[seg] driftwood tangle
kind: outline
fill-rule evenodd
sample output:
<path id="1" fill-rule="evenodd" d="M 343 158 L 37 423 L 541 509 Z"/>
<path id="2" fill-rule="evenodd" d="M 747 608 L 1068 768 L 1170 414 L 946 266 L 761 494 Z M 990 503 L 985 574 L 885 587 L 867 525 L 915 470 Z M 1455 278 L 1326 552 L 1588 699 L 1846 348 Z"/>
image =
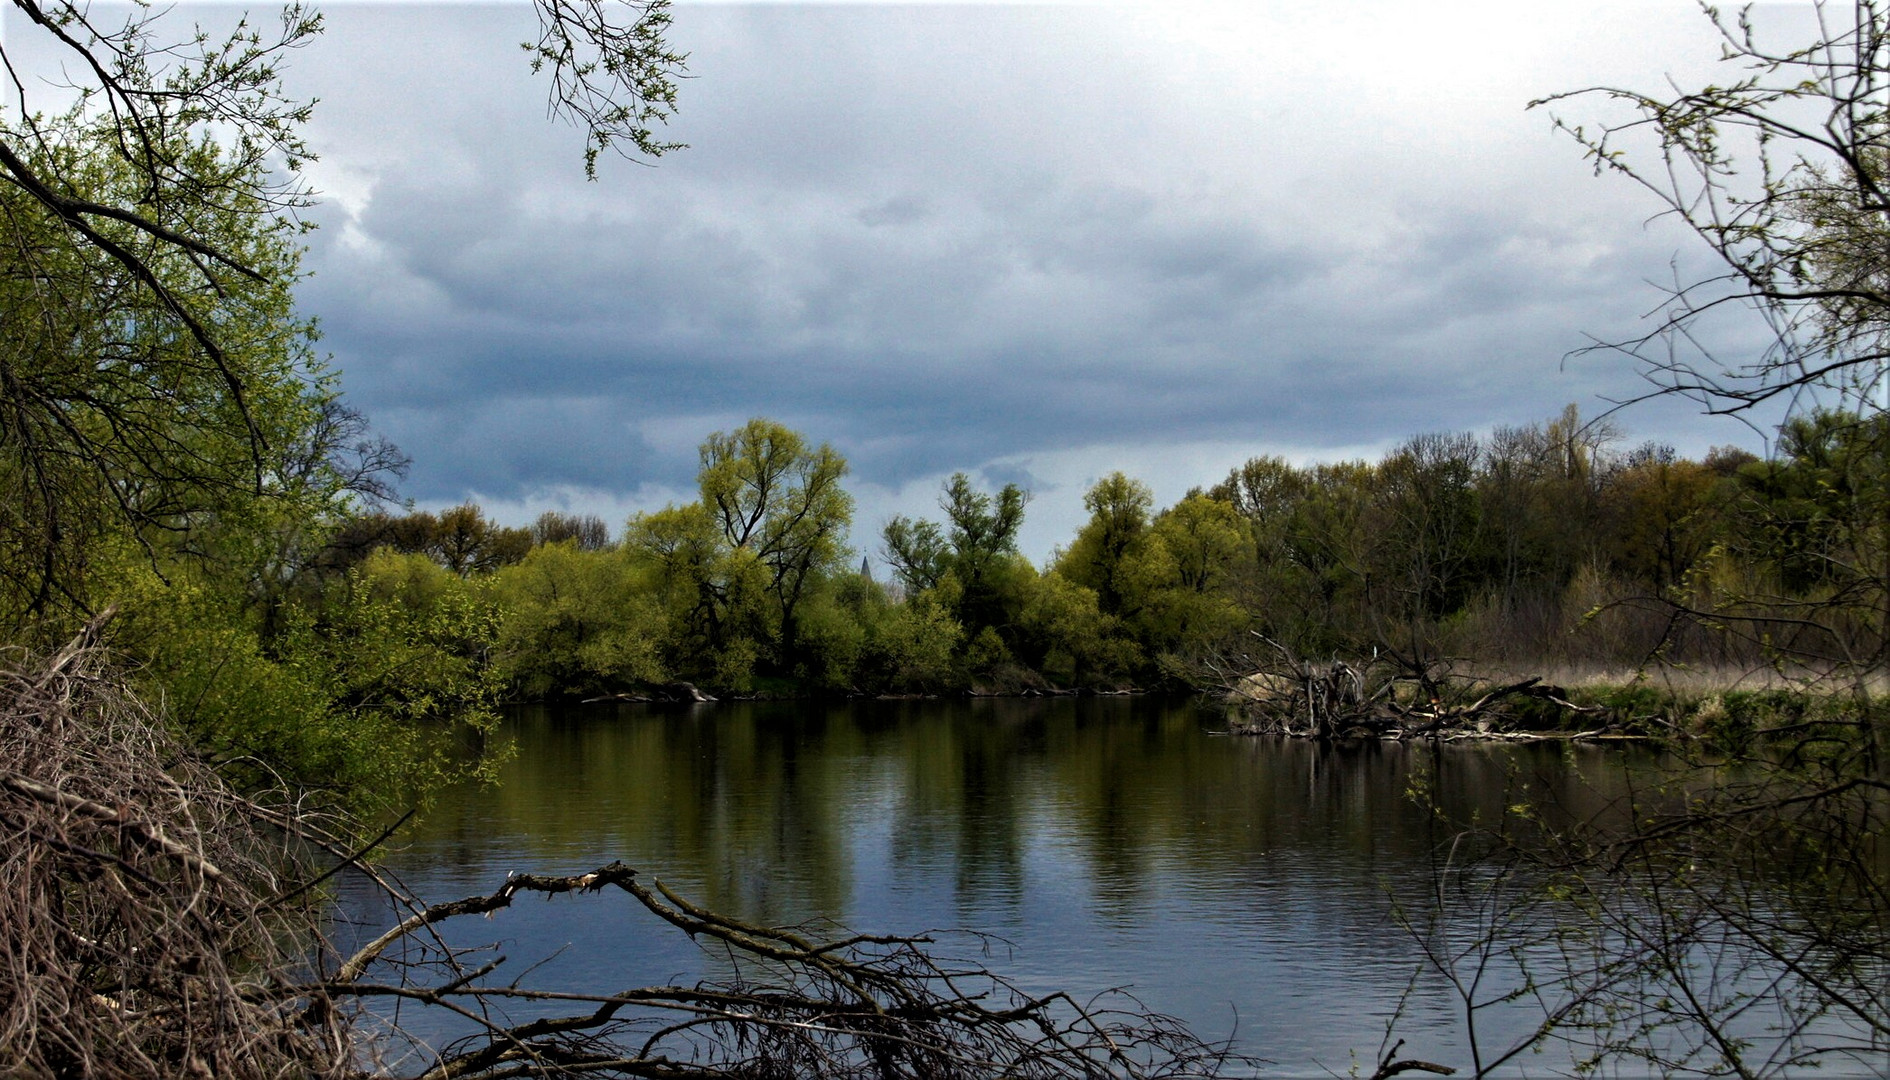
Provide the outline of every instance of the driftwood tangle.
<path id="1" fill-rule="evenodd" d="M 1501 683 L 1455 674 L 1446 662 L 1414 660 L 1382 649 L 1372 659 L 1354 664 L 1336 658 L 1323 663 L 1302 659 L 1273 640 L 1254 634 L 1274 652 L 1264 665 L 1242 655 L 1237 662 L 1219 661 L 1208 666 L 1226 700 L 1241 712 L 1231 729 L 1237 734 L 1273 734 L 1311 738 L 1568 740 L 1602 738 L 1615 733 L 1602 720 L 1603 709 L 1572 704 L 1562 689 L 1544 684 L 1539 676 Z M 1533 703 L 1526 722 L 1519 703 Z M 1545 726 L 1543 716 L 1552 716 L 1559 722 Z"/>

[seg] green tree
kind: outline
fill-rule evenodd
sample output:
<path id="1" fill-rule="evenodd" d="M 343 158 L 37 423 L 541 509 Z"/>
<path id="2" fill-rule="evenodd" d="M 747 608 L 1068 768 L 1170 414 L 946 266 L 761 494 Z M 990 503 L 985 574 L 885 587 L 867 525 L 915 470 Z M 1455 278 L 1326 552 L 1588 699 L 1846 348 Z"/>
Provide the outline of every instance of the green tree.
<path id="1" fill-rule="evenodd" d="M 1257 618 L 1262 632 L 1304 654 L 1357 645 L 1372 638 L 1370 591 L 1373 553 L 1378 543 L 1371 514 L 1380 486 L 1379 467 L 1360 461 L 1318 464 L 1302 470 L 1278 458 L 1257 458 L 1236 469 L 1207 495 L 1232 505 L 1246 522 L 1253 554 L 1250 575 L 1235 585 L 1241 606 Z"/>
<path id="2" fill-rule="evenodd" d="M 1146 485 L 1117 471 L 1096 482 L 1084 496 L 1084 505 L 1092 515 L 1055 566 L 1058 573 L 1095 591 L 1100 609 L 1106 614 L 1123 615 L 1131 608 L 1142 590 L 1129 583 L 1130 565 L 1146 546 L 1153 495 Z"/>
<path id="3" fill-rule="evenodd" d="M 1015 484 L 1007 484 L 994 495 L 975 489 L 966 473 L 959 472 L 947 480 L 938 502 L 946 523 L 895 517 L 884 527 L 882 552 L 898 577 L 911 593 L 939 588 L 970 641 L 986 628 L 998 630 L 1011 624 L 1015 609 L 1016 584 L 1020 579 L 1016 539 L 1030 495 Z"/>
<path id="4" fill-rule="evenodd" d="M 884 587 L 862 572 L 837 575 L 809 601 L 802 638 L 808 676 L 818 688 L 858 693 L 933 692 L 949 688 L 955 682 L 952 661 L 963 634 L 934 594 L 921 594 L 897 602 Z"/>
<path id="5" fill-rule="evenodd" d="M 1096 591 L 1054 572 L 1038 575 L 1025 566 L 1020 577 L 1012 634 L 1018 659 L 1053 682 L 1065 686 L 1117 684 L 1132 681 L 1143 668 L 1145 655 L 1126 632 L 1121 620 L 1100 610 Z"/>
<path id="6" fill-rule="evenodd" d="M 938 523 L 926 519 L 914 520 L 901 515 L 893 518 L 884 526 L 882 554 L 909 595 L 915 595 L 937 587 L 949 568 L 953 552 Z"/>
<path id="7" fill-rule="evenodd" d="M 284 57 L 320 34 L 320 16 L 291 4 L 274 27 L 241 19 L 223 31 L 179 27 L 165 9 L 133 6 L 115 14 L 72 0 L 9 0 L 14 15 L 0 53 L 17 91 L 0 116 L 0 466 L 0 530 L 18 555 L 0 568 L 8 614 L 37 614 L 62 603 L 86 608 L 83 550 L 102 529 L 129 529 L 147 544 L 153 532 L 224 512 L 231 496 L 282 487 L 296 459 L 320 462 L 343 446 L 323 440 L 321 411 L 336 393 L 313 366 L 310 327 L 289 314 L 288 293 L 297 280 L 297 213 L 312 201 L 299 169 L 309 155 L 300 135 L 311 106 L 284 93 L 278 69 Z M 551 111 L 585 128 L 587 170 L 606 147 L 651 158 L 674 148 L 652 132 L 672 114 L 683 58 L 667 46 L 668 0 L 633 0 L 618 11 L 545 0 L 530 62 L 551 78 Z M 34 111 L 28 96 L 42 84 L 76 99 L 62 115 Z M 301 388 L 283 374 L 284 363 L 302 369 Z"/>
<path id="8" fill-rule="evenodd" d="M 843 542 L 851 522 L 852 498 L 839 486 L 847 471 L 846 461 L 826 443 L 810 448 L 801 435 L 773 421 L 757 417 L 736 431 L 712 434 L 701 447 L 699 483 L 703 503 L 711 512 L 729 548 L 747 553 L 766 569 L 778 635 L 777 660 L 786 667 L 795 660 L 798 609 L 810 586 L 821 577 L 841 569 L 850 553 Z"/>
<path id="9" fill-rule="evenodd" d="M 492 594 L 503 610 L 503 620 L 496 649 L 496 662 L 517 691 L 534 698 L 615 692 L 637 684 L 666 681 L 661 659 L 669 632 L 657 590 L 647 580 L 649 568 L 637 566 L 626 552 L 585 550 L 576 538 L 533 548 L 519 563 L 502 568 L 493 575 Z"/>
<path id="10" fill-rule="evenodd" d="M 287 606 L 277 631 L 265 640 L 252 613 L 233 595 L 230 578 L 186 563 L 160 576 L 141 551 L 120 551 L 113 600 L 123 611 L 112 630 L 117 647 L 138 658 L 141 687 L 166 703 L 166 716 L 207 759 L 247 787 L 289 787 L 325 807 L 346 809 L 369 820 L 425 802 L 435 786 L 467 770 L 466 745 L 478 746 L 495 723 L 504 675 L 491 662 L 502 620 L 482 582 L 462 580 L 423 556 L 378 551 L 316 602 Z"/>
<path id="11" fill-rule="evenodd" d="M 1028 493 L 1014 483 L 1007 483 L 994 496 L 973 488 L 967 475 L 959 471 L 947 481 L 939 505 L 946 515 L 956 565 L 992 559 L 1017 551 L 1016 539 L 1029 498 Z"/>
<path id="12" fill-rule="evenodd" d="M 733 431 L 712 434 L 701 446 L 700 502 L 631 518 L 624 544 L 657 568 L 656 579 L 680 634 L 675 666 L 728 685 L 743 685 L 762 661 L 776 674 L 791 675 L 799 661 L 801 608 L 827 578 L 844 570 L 849 553 L 843 541 L 851 519 L 852 499 L 840 486 L 847 463 L 827 443 L 810 448 L 802 436 L 773 421 L 758 418 Z"/>
<path id="13" fill-rule="evenodd" d="M 759 565 L 749 553 L 730 551 L 709 509 L 698 502 L 633 516 L 626 525 L 624 545 L 633 557 L 650 568 L 659 603 L 671 628 L 665 665 L 671 670 L 694 679 L 715 678 L 721 686 L 746 686 L 759 650 L 757 640 L 766 630 L 761 601 L 766 592 Z M 747 664 L 734 683 L 721 678 Z"/>
<path id="14" fill-rule="evenodd" d="M 1248 622 L 1248 615 L 1238 602 L 1236 588 L 1251 576 L 1251 544 L 1245 522 L 1230 503 L 1192 493 L 1156 517 L 1146 546 L 1150 553 L 1135 577 L 1145 583 L 1138 636 L 1152 653 L 1185 656 L 1221 645 Z"/>
<path id="15" fill-rule="evenodd" d="M 321 503 L 341 497 L 342 475 L 331 463 L 339 449 L 317 428 L 334 398 L 334 385 L 312 351 L 313 328 L 294 314 L 289 289 L 298 272 L 293 230 L 246 205 L 195 205 L 166 218 L 216 240 L 260 269 L 209 291 L 192 288 L 196 263 L 138 229 L 110 219 L 93 229 L 99 238 L 144 264 L 169 301 L 98 246 L 75 242 L 68 226 L 15 184 L 0 186 L 0 433 L 0 603 L 11 626 L 62 610 L 87 611 L 99 602 L 86 571 L 92 546 L 116 534 L 157 552 L 183 550 L 178 540 L 259 512 L 259 499 L 294 504 L 303 515 L 324 513 Z M 115 131 L 71 116 L 42 122 L 63 133 L 60 143 L 43 151 L 81 188 L 108 198 L 132 199 L 140 178 L 108 153 Z M 241 190 L 252 167 L 208 142 L 180 151 L 202 175 Z M 211 358 L 174 326 L 172 306 L 216 331 L 221 345 Z"/>

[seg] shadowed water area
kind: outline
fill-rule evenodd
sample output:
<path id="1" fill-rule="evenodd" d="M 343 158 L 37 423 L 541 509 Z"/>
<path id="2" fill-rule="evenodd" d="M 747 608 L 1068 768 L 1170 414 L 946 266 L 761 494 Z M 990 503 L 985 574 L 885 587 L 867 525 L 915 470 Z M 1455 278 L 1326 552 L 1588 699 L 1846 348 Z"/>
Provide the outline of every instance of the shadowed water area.
<path id="1" fill-rule="evenodd" d="M 1626 782 L 1632 753 L 1621 748 L 1352 745 L 1216 736 L 1222 717 L 1190 703 L 1141 698 L 590 707 L 518 710 L 501 735 L 515 747 L 498 786 L 452 790 L 387 864 L 430 901 L 492 891 L 510 871 L 575 874 L 618 858 L 713 908 L 770 925 L 828 920 L 879 933 L 962 927 L 998 937 L 983 960 L 1031 989 L 1091 992 L 1126 985 L 1148 1006 L 1276 1063 L 1270 1074 L 1316 1075 L 1374 1061 L 1384 1029 L 1419 968 L 1418 949 L 1390 917 L 1392 895 L 1422 896 L 1452 833 L 1408 794 L 1414 783 L 1428 784 L 1453 820 L 1489 819 L 1522 796 L 1586 815 Z M 601 991 L 702 976 L 715 961 L 620 895 L 522 901 L 490 920 L 453 928 L 463 943 L 499 941 L 511 974 L 549 956 L 530 984 Z M 1436 977 L 1419 977 L 1405 1004 L 1406 1053 L 1463 1065 L 1454 1001 Z M 381 927 L 391 917 L 357 882 L 343 893 L 345 914 Z"/>

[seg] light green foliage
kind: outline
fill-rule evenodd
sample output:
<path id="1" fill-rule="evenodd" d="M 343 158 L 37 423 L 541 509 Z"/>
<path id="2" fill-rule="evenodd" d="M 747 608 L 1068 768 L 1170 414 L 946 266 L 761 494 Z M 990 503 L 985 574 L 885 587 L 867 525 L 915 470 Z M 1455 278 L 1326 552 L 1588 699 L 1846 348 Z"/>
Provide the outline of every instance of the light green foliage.
<path id="1" fill-rule="evenodd" d="M 994 496 L 976 490 L 965 473 L 958 472 L 948 480 L 940 501 L 950 527 L 950 539 L 955 556 L 960 562 L 1016 552 L 1016 532 L 1021 526 L 1028 494 L 1016 484 L 1008 483 Z"/>
<path id="2" fill-rule="evenodd" d="M 1192 493 L 1158 516 L 1152 531 L 1171 556 L 1176 586 L 1194 594 L 1211 595 L 1224 590 L 1242 570 L 1242 563 L 1251 549 L 1247 523 L 1229 503 L 1197 493 Z"/>
<path id="3" fill-rule="evenodd" d="M 740 668 L 744 685 L 758 662 L 786 675 L 801 661 L 799 641 L 802 603 L 845 565 L 849 552 L 843 543 L 852 512 L 852 499 L 840 486 L 847 464 L 828 444 L 810 448 L 798 433 L 758 417 L 737 430 L 712 434 L 701 447 L 700 503 L 633 517 L 627 525 L 625 545 L 634 557 L 653 567 L 664 609 L 677 633 L 672 667 L 725 680 Z"/>
<path id="4" fill-rule="evenodd" d="M 753 690 L 758 663 L 761 658 L 759 649 L 753 638 L 733 638 L 710 656 L 713 665 L 708 672 L 713 685 L 735 692 L 745 692 Z"/>
<path id="5" fill-rule="evenodd" d="M 884 597 L 876 604 L 869 601 L 861 584 L 877 593 L 878 587 L 856 575 L 848 575 L 808 597 L 802 606 L 799 637 L 800 659 L 792 675 L 808 687 L 825 691 L 850 691 L 857 688 L 862 655 L 871 626 L 883 617 Z"/>
<path id="6" fill-rule="evenodd" d="M 583 163 L 587 177 L 595 180 L 597 157 L 607 150 L 653 158 L 684 147 L 681 143 L 660 139 L 654 130 L 675 115 L 677 83 L 686 67 L 686 55 L 671 49 L 665 37 L 671 22 L 668 0 L 630 0 L 607 17 L 595 8 L 586 16 L 584 7 L 548 2 L 539 4 L 540 34 L 538 41 L 525 43 L 534 73 L 548 73 L 554 82 L 549 104 L 553 114 L 585 128 L 587 140 Z"/>
<path id="7" fill-rule="evenodd" d="M 350 578 L 344 594 L 317 619 L 306 622 L 301 639 L 291 637 L 285 650 L 291 662 L 320 672 L 326 696 L 356 722 L 423 748 L 427 753 L 413 757 L 393 804 L 454 773 L 449 756 L 453 739 L 483 747 L 483 736 L 498 722 L 497 707 L 504 685 L 504 672 L 492 662 L 503 619 L 486 583 L 461 579 L 419 556 L 380 553 L 370 557 Z"/>
<path id="8" fill-rule="evenodd" d="M 1126 568 L 1124 579 L 1138 600 L 1140 637 L 1154 651 L 1189 655 L 1219 646 L 1246 625 L 1249 617 L 1236 600 L 1236 584 L 1251 576 L 1251 545 L 1246 524 L 1230 504 L 1193 493 L 1156 517 L 1143 553 Z"/>
<path id="9" fill-rule="evenodd" d="M 505 611 L 496 660 L 511 684 L 528 697 L 615 691 L 639 683 L 666 680 L 659 649 L 669 633 L 657 591 L 651 584 L 652 567 L 635 565 L 625 552 L 582 550 L 574 539 L 534 548 L 520 563 L 502 569 L 493 576 L 493 596 Z"/>
<path id="10" fill-rule="evenodd" d="M 802 638 L 805 659 L 802 677 L 823 688 L 869 693 L 939 691 L 953 684 L 952 658 L 963 634 L 933 594 L 923 594 L 895 603 L 884 588 L 861 573 L 840 576 L 809 601 Z"/>
<path id="11" fill-rule="evenodd" d="M 1150 521 L 1153 497 L 1146 485 L 1115 472 L 1095 484 L 1084 499 L 1092 517 L 1054 566 L 1054 574 L 1093 592 L 1100 619 L 1078 633 L 1069 618 L 1039 618 L 1039 625 L 1069 639 L 1045 654 L 1069 658 L 1072 666 L 1144 679 L 1155 674 L 1149 665 L 1164 655 L 1195 656 L 1218 648 L 1251 618 L 1238 602 L 1240 586 L 1253 584 L 1251 528 L 1230 502 L 1194 493 Z M 1255 494 L 1270 495 L 1276 510 L 1286 509 L 1276 490 L 1295 475 L 1277 470 L 1267 459 L 1258 459 L 1245 469 Z M 1045 610 L 1073 611 L 1066 600 L 1054 600 Z"/>
<path id="12" fill-rule="evenodd" d="M 496 720 L 501 678 L 488 661 L 500 620 L 479 586 L 452 576 L 422 557 L 384 554 L 371 557 L 324 612 L 290 607 L 277 634 L 265 643 L 245 608 L 226 593 L 227 582 L 184 573 L 163 581 L 128 552 L 118 579 L 125 612 L 116 631 L 118 643 L 142 660 L 141 678 L 193 742 L 247 786 L 290 785 L 319 792 L 370 818 L 422 802 L 435 785 L 463 772 L 462 748 L 480 744 Z"/>
<path id="13" fill-rule="evenodd" d="M 626 524 L 624 547 L 639 553 L 661 571 L 663 588 L 684 586 L 693 593 L 697 581 L 705 575 L 707 566 L 719 555 L 720 543 L 712 516 L 707 508 L 697 502 L 634 515 Z"/>
<path id="14" fill-rule="evenodd" d="M 730 550 L 747 553 L 766 570 L 775 604 L 773 613 L 778 662 L 791 663 L 795 647 L 797 609 L 812 582 L 838 570 L 850 553 L 843 542 L 852 514 L 852 498 L 839 486 L 848 469 L 845 461 L 827 443 L 810 449 L 799 434 L 767 419 L 755 418 L 736 431 L 714 434 L 701 446 L 699 482 L 703 505 L 711 511 Z"/>
<path id="15" fill-rule="evenodd" d="M 259 165 L 209 142 L 171 141 L 163 151 L 230 194 L 215 201 L 186 200 L 147 208 L 163 227 L 203 238 L 254 270 L 255 275 L 218 272 L 216 288 L 203 288 L 206 260 L 112 218 L 88 226 L 90 241 L 14 184 L 0 187 L 0 497 L 0 616 L 17 631 L 33 620 L 55 635 L 72 612 L 100 602 L 90 567 L 93 546 L 119 536 L 150 547 L 157 560 L 205 546 L 176 542 L 181 530 L 232 548 L 266 544 L 261 535 L 296 517 L 320 516 L 343 487 L 319 425 L 335 393 L 312 352 L 313 328 L 293 313 L 288 290 L 299 274 L 295 230 L 240 193 L 259 181 Z M 100 203 L 137 202 L 142 178 L 111 150 L 115 131 L 71 116 L 41 120 L 42 135 L 21 165 L 61 176 L 79 196 Z M 217 338 L 213 353 L 180 326 L 182 319 Z M 129 257 L 150 277 L 126 272 Z"/>
<path id="16" fill-rule="evenodd" d="M 961 587 L 956 616 L 967 632 L 1008 625 L 1016 608 L 1017 583 L 1034 573 L 1016 557 L 1016 539 L 1029 495 L 1015 484 L 1007 484 L 994 496 L 973 489 L 965 473 L 955 473 L 949 480 L 939 503 L 947 516 L 952 555 L 948 569 Z"/>
<path id="17" fill-rule="evenodd" d="M 15 635 L 63 638 L 86 612 L 114 604 L 122 611 L 115 638 L 174 721 L 248 784 L 290 781 L 325 790 L 359 810 L 411 799 L 446 772 L 442 736 L 482 728 L 493 716 L 481 650 L 465 648 L 488 629 L 467 614 L 436 609 L 425 624 L 406 625 L 401 602 L 355 598 L 331 608 L 323 590 L 339 582 L 323 568 L 327 538 L 400 459 L 339 402 L 332 377 L 315 357 L 313 327 L 294 312 L 290 291 L 299 275 L 296 225 L 273 215 L 262 164 L 249 147 L 152 128 L 139 133 L 152 156 L 128 162 L 116 130 L 71 116 L 46 119 L 9 171 L 59 176 L 75 198 L 135 208 L 143 224 L 104 214 L 77 225 L 13 184 L 0 187 L 0 616 Z M 202 188 L 152 190 L 141 165 L 186 170 Z"/>
<path id="18" fill-rule="evenodd" d="M 645 567 L 668 627 L 666 668 L 690 678 L 709 678 L 732 667 L 722 656 L 730 652 L 751 658 L 759 654 L 751 642 L 756 634 L 768 634 L 765 579 L 762 565 L 743 549 L 729 549 L 711 511 L 699 502 L 633 516 L 626 525 L 624 549 L 633 562 Z"/>
<path id="19" fill-rule="evenodd" d="M 952 658 L 963 638 L 963 630 L 943 606 L 922 595 L 884 610 L 868 627 L 859 668 L 864 685 L 883 690 L 934 691 L 945 688 L 952 678 Z"/>
<path id="20" fill-rule="evenodd" d="M 1693 231 L 1718 265 L 1695 280 L 1675 282 L 1653 333 L 1612 347 L 1636 356 L 1655 384 L 1719 412 L 1736 414 L 1760 404 L 1779 403 L 1792 410 L 1841 402 L 1865 412 L 1879 411 L 1890 325 L 1890 274 L 1886 274 L 1886 181 L 1890 181 L 1890 128 L 1879 89 L 1890 74 L 1890 11 L 1880 0 L 1814 1 L 1806 18 L 1787 34 L 1759 33 L 1746 8 L 1702 5 L 1715 29 L 1726 77 L 1692 89 L 1668 81 L 1653 93 L 1603 86 L 1554 96 L 1531 104 L 1624 110 L 1598 124 L 1555 120 L 1602 170 L 1633 178 L 1673 220 Z M 1764 350 L 1716 354 L 1701 345 L 1719 332 L 1718 312 L 1759 309 L 1774 338 Z"/>
<path id="21" fill-rule="evenodd" d="M 1053 681 L 1065 685 L 1095 684 L 1129 679 L 1145 661 L 1140 648 L 1123 634 L 1120 621 L 1100 611 L 1096 592 L 1055 572 L 1031 576 L 1019 614 L 1019 639 L 1030 648 L 1022 658 Z"/>

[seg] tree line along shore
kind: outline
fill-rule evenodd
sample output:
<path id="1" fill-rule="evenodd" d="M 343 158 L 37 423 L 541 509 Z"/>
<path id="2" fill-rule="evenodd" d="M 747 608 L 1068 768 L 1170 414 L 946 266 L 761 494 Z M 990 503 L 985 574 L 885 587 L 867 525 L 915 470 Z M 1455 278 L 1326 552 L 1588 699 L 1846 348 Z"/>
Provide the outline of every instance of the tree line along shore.
<path id="1" fill-rule="evenodd" d="M 1118 472 L 1097 480 L 1084 497 L 1089 520 L 1039 568 L 1015 548 L 1030 496 L 1014 485 L 987 491 L 961 473 L 942 485 L 937 518 L 893 518 L 870 545 L 852 540 L 846 461 L 832 448 L 761 417 L 702 442 L 698 500 L 633 516 L 616 531 L 597 517 L 548 512 L 527 528 L 499 525 L 470 503 L 437 512 L 369 509 L 357 498 L 278 526 L 275 536 L 235 548 L 187 544 L 158 564 L 131 553 L 102 599 L 126 606 L 120 639 L 193 731 L 319 753 L 324 702 L 347 702 L 350 717 L 380 717 L 413 741 L 421 717 L 482 731 L 503 701 L 697 697 L 878 696 L 1228 689 L 1245 673 L 1281 669 L 1280 656 L 1395 660 L 1386 678 L 1488 689 L 1471 671 L 1574 675 L 1577 703 L 1662 722 L 1780 707 L 1793 686 L 1882 650 L 1882 613 L 1848 601 L 1884 560 L 1886 424 L 1842 411 L 1809 412 L 1781 428 L 1772 458 L 1721 447 L 1695 462 L 1656 442 L 1629 443 L 1609 423 L 1583 424 L 1573 407 L 1549 421 L 1489 433 L 1415 436 L 1378 460 L 1303 465 L 1261 456 L 1159 510 L 1147 486 Z M 1653 686 L 1635 684 L 1649 669 L 1668 673 Z"/>

